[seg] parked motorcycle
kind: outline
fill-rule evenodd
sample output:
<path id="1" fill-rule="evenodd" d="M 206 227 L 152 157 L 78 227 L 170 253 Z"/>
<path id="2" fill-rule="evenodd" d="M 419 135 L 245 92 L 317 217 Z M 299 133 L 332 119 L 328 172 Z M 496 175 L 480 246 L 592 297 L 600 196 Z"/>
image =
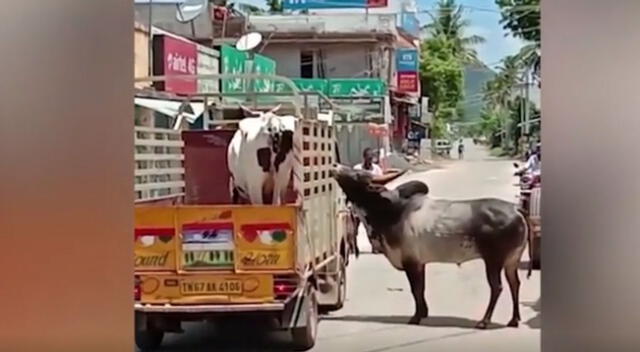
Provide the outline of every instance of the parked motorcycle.
<path id="1" fill-rule="evenodd" d="M 530 252 L 533 266 L 534 269 L 540 269 L 541 253 L 540 255 L 541 243 L 541 214 L 540 210 L 541 190 L 541 177 L 532 175 L 522 170 L 517 163 L 513 164 L 517 171 L 513 175 L 519 177 L 519 183 L 516 185 L 520 187 L 519 198 L 519 205 L 528 218 L 533 234 L 533 244 Z"/>

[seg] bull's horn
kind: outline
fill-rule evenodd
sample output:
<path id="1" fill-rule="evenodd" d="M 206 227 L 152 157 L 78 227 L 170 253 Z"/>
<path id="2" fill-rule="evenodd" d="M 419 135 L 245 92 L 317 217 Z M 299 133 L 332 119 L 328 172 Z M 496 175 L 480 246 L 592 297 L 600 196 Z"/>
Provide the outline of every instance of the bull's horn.
<path id="1" fill-rule="evenodd" d="M 259 114 L 258 112 L 254 111 L 251 109 L 241 104 L 239 105 L 242 110 L 250 115 L 254 116 Z"/>
<path id="2" fill-rule="evenodd" d="M 268 112 L 273 113 L 274 113 L 278 111 L 281 108 L 282 104 L 279 104 Z"/>

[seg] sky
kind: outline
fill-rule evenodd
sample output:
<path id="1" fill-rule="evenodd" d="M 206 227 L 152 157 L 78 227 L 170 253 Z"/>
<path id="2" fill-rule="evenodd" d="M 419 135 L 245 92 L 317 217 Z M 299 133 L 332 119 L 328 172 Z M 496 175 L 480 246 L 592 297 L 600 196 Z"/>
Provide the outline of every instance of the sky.
<path id="1" fill-rule="evenodd" d="M 486 39 L 486 43 L 480 45 L 476 48 L 478 52 L 480 59 L 490 67 L 494 68 L 499 65 L 499 61 L 506 56 L 517 53 L 524 44 L 521 40 L 510 36 L 507 31 L 503 30 L 499 22 L 501 17 L 499 7 L 495 4 L 495 0 L 458 0 L 457 3 L 465 7 L 465 16 L 471 23 L 467 35 L 480 35 Z M 423 11 L 433 11 L 438 0 L 408 0 L 416 2 L 418 11 L 421 12 L 418 16 L 422 24 L 428 23 L 431 17 Z M 389 6 L 383 9 L 376 9 L 369 11 L 372 13 L 391 13 L 400 11 L 401 3 L 407 0 L 388 0 Z M 246 3 L 265 8 L 266 6 L 266 0 L 232 0 L 230 1 L 241 3 Z M 150 0 L 156 3 L 165 2 L 183 2 L 174 0 Z M 362 10 L 332 10 L 336 12 L 350 12 L 354 11 L 362 13 Z M 133 0 L 136 2 L 148 2 L 149 0 Z"/>
<path id="2" fill-rule="evenodd" d="M 467 35 L 480 35 L 486 39 L 486 43 L 478 45 L 477 49 L 480 59 L 488 65 L 493 68 L 499 65 L 499 61 L 506 56 L 517 53 L 521 47 L 525 44 L 522 40 L 512 37 L 502 27 L 499 22 L 501 18 L 500 11 L 494 0 L 457 0 L 458 4 L 465 6 L 465 16 L 471 23 Z M 436 0 L 414 0 L 417 4 L 417 10 L 422 13 L 418 16 L 422 24 L 428 23 L 431 17 L 423 11 L 433 11 L 438 1 Z M 381 13 L 398 12 L 401 7 L 401 0 L 388 0 L 390 6 L 385 9 L 378 9 L 370 11 L 372 13 Z M 261 7 L 265 6 L 266 0 L 236 0 L 234 1 L 249 3 Z M 361 10 L 340 10 L 335 12 L 357 11 L 361 12 Z"/>
<path id="3" fill-rule="evenodd" d="M 476 48 L 481 60 L 493 68 L 497 66 L 498 61 L 509 55 L 516 54 L 525 43 L 521 40 L 508 35 L 504 35 L 509 33 L 503 29 L 499 22 L 501 18 L 500 11 L 494 0 L 458 0 L 458 3 L 465 6 L 465 16 L 472 23 L 466 35 L 480 35 L 486 39 L 486 43 L 480 45 Z M 418 0 L 418 11 L 429 10 L 433 10 L 438 0 Z M 426 13 L 420 16 L 422 24 L 428 22 L 429 17 Z"/>

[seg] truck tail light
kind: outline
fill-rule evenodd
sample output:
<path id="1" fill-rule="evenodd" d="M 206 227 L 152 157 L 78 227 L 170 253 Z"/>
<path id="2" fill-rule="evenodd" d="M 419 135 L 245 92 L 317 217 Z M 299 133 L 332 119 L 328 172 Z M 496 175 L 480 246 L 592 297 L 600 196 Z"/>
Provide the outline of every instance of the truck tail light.
<path id="1" fill-rule="evenodd" d="M 298 278 L 294 275 L 275 275 L 274 278 L 274 295 L 277 300 L 285 300 L 295 292 L 298 286 Z"/>

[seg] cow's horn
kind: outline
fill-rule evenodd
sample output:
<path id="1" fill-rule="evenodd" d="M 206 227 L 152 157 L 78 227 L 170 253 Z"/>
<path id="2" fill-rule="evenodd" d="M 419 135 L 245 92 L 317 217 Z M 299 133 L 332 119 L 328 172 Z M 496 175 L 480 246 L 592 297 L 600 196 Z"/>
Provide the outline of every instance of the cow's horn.
<path id="1" fill-rule="evenodd" d="M 278 104 L 277 106 L 270 110 L 271 113 L 275 113 L 276 112 L 281 108 L 282 104 Z"/>
<path id="2" fill-rule="evenodd" d="M 240 103 L 240 108 L 248 114 L 253 116 L 258 115 L 258 113 L 245 106 L 241 104 Z"/>

